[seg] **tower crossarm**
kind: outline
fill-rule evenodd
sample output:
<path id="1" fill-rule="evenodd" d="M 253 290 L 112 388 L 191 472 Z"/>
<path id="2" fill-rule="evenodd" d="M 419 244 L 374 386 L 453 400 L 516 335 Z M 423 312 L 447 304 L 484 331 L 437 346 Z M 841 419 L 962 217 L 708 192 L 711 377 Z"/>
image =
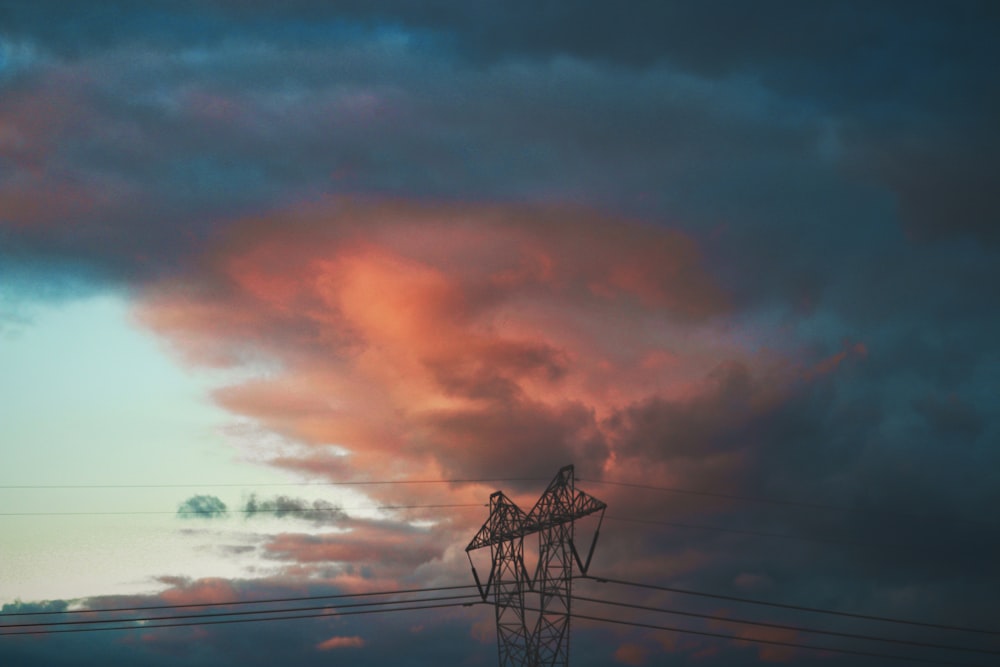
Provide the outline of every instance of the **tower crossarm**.
<path id="1" fill-rule="evenodd" d="M 470 542 L 466 548 L 467 552 L 480 548 L 497 545 L 509 540 L 522 538 L 524 534 L 524 528 L 527 522 L 527 515 L 500 490 L 490 495 L 490 516 Z"/>
<path id="2" fill-rule="evenodd" d="M 544 503 L 540 506 L 536 505 L 528 516 L 525 534 L 536 532 L 558 525 L 571 522 L 589 515 L 606 510 L 607 504 L 581 491 L 576 491 L 572 499 L 565 502 Z"/>
<path id="3" fill-rule="evenodd" d="M 607 504 L 586 493 L 575 488 L 574 468 L 571 464 L 562 468 L 536 503 L 528 515 L 524 528 L 525 535 L 570 522 L 606 509 Z"/>

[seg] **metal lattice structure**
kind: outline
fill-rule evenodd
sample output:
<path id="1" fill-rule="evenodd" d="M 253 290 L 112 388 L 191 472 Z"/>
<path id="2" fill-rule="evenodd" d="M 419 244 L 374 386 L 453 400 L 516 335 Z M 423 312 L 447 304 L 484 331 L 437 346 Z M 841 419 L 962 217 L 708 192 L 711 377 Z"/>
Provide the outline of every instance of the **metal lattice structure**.
<path id="1" fill-rule="evenodd" d="M 595 548 L 606 504 L 575 487 L 574 467 L 570 464 L 560 470 L 530 512 L 526 514 L 499 490 L 490 496 L 490 517 L 466 548 L 475 581 L 485 602 L 492 588 L 496 610 L 499 661 L 500 667 L 565 667 L 569 665 L 571 588 L 575 562 L 581 574 L 586 574 Z M 575 520 L 599 512 L 600 518 L 585 560 L 581 559 L 574 542 Z M 491 551 L 491 570 L 484 587 L 472 561 L 470 552 L 489 546 Z M 538 560 L 534 573 L 529 576 L 524 559 L 524 539 L 531 535 L 538 535 Z M 537 594 L 537 607 L 526 605 L 526 599 Z M 533 624 L 529 623 L 526 611 L 538 613 Z"/>

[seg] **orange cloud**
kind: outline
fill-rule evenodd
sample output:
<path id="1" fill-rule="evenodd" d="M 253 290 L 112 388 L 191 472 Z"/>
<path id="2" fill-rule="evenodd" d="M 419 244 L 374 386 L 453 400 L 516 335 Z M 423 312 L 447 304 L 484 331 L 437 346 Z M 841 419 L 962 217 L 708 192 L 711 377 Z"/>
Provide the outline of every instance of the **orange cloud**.
<path id="1" fill-rule="evenodd" d="M 238 592 L 234 589 L 230 581 L 218 578 L 207 578 L 191 581 L 180 578 L 166 577 L 160 580 L 164 582 L 173 585 L 159 595 L 165 603 L 172 604 L 215 603 L 233 600 L 239 598 Z"/>
<path id="2" fill-rule="evenodd" d="M 420 536 L 400 525 L 392 525 L 387 528 L 373 527 L 341 534 L 312 535 L 283 533 L 275 537 L 265 547 L 265 551 L 274 558 L 302 563 L 377 563 L 383 568 L 399 565 L 414 567 L 441 555 L 445 545 L 436 545 L 430 535 Z"/>
<path id="3" fill-rule="evenodd" d="M 237 223 L 204 255 L 198 271 L 164 280 L 145 291 L 138 315 L 195 363 L 267 369 L 252 378 L 218 390 L 215 398 L 229 410 L 306 447 L 276 454 L 272 464 L 334 479 L 546 477 L 564 463 L 575 462 L 582 476 L 604 474 L 664 481 L 688 472 L 671 458 L 711 454 L 714 467 L 740 465 L 736 433 L 783 402 L 797 383 L 810 380 L 799 365 L 752 349 L 723 323 L 729 311 L 728 300 L 700 259 L 695 242 L 678 232 L 574 209 L 426 204 L 325 199 Z M 272 544 L 272 552 L 296 559 L 363 557 L 339 542 L 319 545 Z M 380 500 L 438 502 L 430 488 L 372 488 Z M 740 435 L 740 448 L 753 443 Z"/>
<path id="4" fill-rule="evenodd" d="M 148 292 L 139 317 L 169 337 L 196 362 L 229 365 L 264 359 L 281 370 L 218 392 L 221 404 L 293 439 L 317 445 L 334 444 L 351 451 L 354 468 L 364 470 L 390 458 L 447 475 L 470 476 L 505 469 L 550 469 L 570 460 L 588 460 L 601 467 L 611 454 L 599 421 L 622 403 L 656 393 L 686 391 L 686 384 L 705 374 L 707 358 L 737 352 L 735 344 L 692 338 L 691 333 L 710 317 L 726 311 L 726 298 L 700 266 L 695 244 L 678 233 L 574 211 L 358 203 L 330 200 L 237 225 L 224 243 L 207 255 L 203 274 L 158 284 Z M 656 359 L 670 359 L 669 374 Z"/>
<path id="5" fill-rule="evenodd" d="M 766 662 L 790 662 L 798 656 L 798 649 L 792 646 L 783 646 L 779 643 L 797 644 L 801 641 L 798 631 L 787 629 L 762 627 L 734 626 L 724 621 L 711 621 L 708 626 L 714 631 L 732 635 L 744 639 L 755 639 L 767 642 L 778 642 L 774 644 L 737 641 L 736 644 L 752 647 L 757 651 L 759 660 Z M 713 612 L 721 616 L 729 616 L 729 611 L 724 609 Z"/>
<path id="6" fill-rule="evenodd" d="M 325 651 L 342 648 L 363 648 L 366 644 L 365 640 L 358 636 L 334 636 L 316 645 L 316 650 Z"/>
<path id="7" fill-rule="evenodd" d="M 807 378 L 817 377 L 830 374 L 835 370 L 846 360 L 851 357 L 859 359 L 865 359 L 868 355 L 868 350 L 865 344 L 861 342 L 857 342 L 852 345 L 845 341 L 841 351 L 820 361 L 805 373 Z"/>
<path id="8" fill-rule="evenodd" d="M 614 658 L 616 662 L 627 665 L 634 666 L 644 665 L 647 662 L 649 651 L 643 647 L 632 643 L 625 643 L 618 647 L 614 653 Z"/>
<path id="9" fill-rule="evenodd" d="M 795 643 L 801 641 L 798 633 L 794 631 L 769 628 L 758 628 L 753 630 L 743 629 L 735 633 L 741 637 L 751 637 L 769 641 Z M 765 662 L 792 662 L 798 654 L 797 649 L 791 647 L 776 645 L 756 644 L 759 659 Z"/>

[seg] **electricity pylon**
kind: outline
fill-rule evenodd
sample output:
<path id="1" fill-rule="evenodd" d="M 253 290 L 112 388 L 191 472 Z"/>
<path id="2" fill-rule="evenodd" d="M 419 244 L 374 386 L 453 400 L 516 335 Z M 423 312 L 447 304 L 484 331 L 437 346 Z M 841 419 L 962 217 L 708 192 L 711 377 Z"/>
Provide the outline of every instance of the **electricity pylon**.
<path id="1" fill-rule="evenodd" d="M 587 574 L 607 504 L 575 488 L 574 467 L 570 465 L 562 467 L 527 516 L 499 490 L 490 496 L 490 517 L 466 548 L 467 553 L 490 545 L 492 561 L 490 574 L 484 588 L 473 564 L 472 572 L 484 602 L 494 586 L 500 667 L 569 667 L 569 653 L 571 586 L 575 562 L 582 574 Z M 581 559 L 574 542 L 575 520 L 599 512 L 600 518 L 585 560 Z M 538 534 L 538 559 L 534 574 L 529 576 L 524 563 L 524 537 Z M 538 594 L 538 607 L 525 607 L 525 601 L 528 591 Z M 529 629 L 525 610 L 538 612 L 535 624 Z"/>

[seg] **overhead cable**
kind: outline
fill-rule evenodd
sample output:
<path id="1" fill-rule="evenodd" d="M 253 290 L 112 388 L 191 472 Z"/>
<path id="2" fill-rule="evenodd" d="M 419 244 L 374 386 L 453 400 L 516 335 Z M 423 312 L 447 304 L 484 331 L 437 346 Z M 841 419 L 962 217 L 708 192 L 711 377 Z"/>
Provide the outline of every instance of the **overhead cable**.
<path id="1" fill-rule="evenodd" d="M 372 591 L 357 593 L 343 593 L 327 595 L 318 595 L 250 600 L 232 600 L 226 601 L 160 605 L 152 605 L 125 607 L 90 609 L 51 611 L 11 612 L 0 613 L 0 619 L 15 616 L 32 616 L 62 614 L 90 614 L 190 608 L 263 604 L 308 601 L 327 599 L 343 599 L 363 597 L 396 595 L 476 588 L 474 584 L 466 585 L 458 585 L 378 591 Z"/>
<path id="2" fill-rule="evenodd" d="M 797 500 L 752 496 L 658 485 L 621 481 L 577 478 L 582 482 L 656 491 L 721 499 L 766 504 L 843 512 L 885 515 L 920 520 L 952 521 L 959 520 L 966 522 L 979 524 L 996 529 L 996 524 L 978 519 L 940 515 L 926 515 L 875 508 L 865 508 Z"/>
<path id="3" fill-rule="evenodd" d="M 198 488 L 215 487 L 222 488 L 259 487 L 263 488 L 309 486 L 366 486 L 408 484 L 412 485 L 435 484 L 468 484 L 494 482 L 525 482 L 548 481 L 542 478 L 460 478 L 458 479 L 425 479 L 409 480 L 405 479 L 385 480 L 327 481 L 268 483 L 181 483 L 159 484 L 22 484 L 0 485 L 0 489 L 104 489 L 121 488 L 125 489 L 140 488 Z"/>
<path id="4" fill-rule="evenodd" d="M 126 515 L 167 515 L 200 516 L 207 518 L 220 518 L 228 514 L 287 514 L 298 513 L 391 510 L 414 509 L 433 509 L 487 507 L 482 503 L 453 503 L 451 504 L 410 504 L 315 508 L 279 508 L 231 509 L 212 511 L 186 510 L 167 511 L 163 510 L 82 511 L 71 512 L 0 512 L 0 516 L 16 517 L 33 516 L 83 516 Z"/>
<path id="5" fill-rule="evenodd" d="M 332 617 L 395 612 L 454 607 L 468 607 L 484 603 L 478 598 L 471 602 L 458 602 L 397 608 L 358 610 L 336 613 L 325 613 L 303 614 L 263 618 L 248 618 L 217 620 L 208 620 L 150 625 L 131 625 L 111 627 L 87 628 L 77 628 L 46 630 L 24 630 L 0 633 L 0 637 L 20 635 L 34 635 L 129 630 L 149 630 L 163 628 L 231 624 L 255 622 L 283 621 L 313 618 Z"/>
<path id="6" fill-rule="evenodd" d="M 165 616 L 149 616 L 113 619 L 97 619 L 39 622 L 0 625 L 0 632 L 9 628 L 44 627 L 79 625 L 94 625 L 129 622 L 151 622 L 181 620 L 200 618 L 215 618 L 229 616 L 244 616 L 327 610 L 334 611 L 343 608 L 371 607 L 465 599 L 482 599 L 476 594 L 469 593 L 462 595 L 441 596 L 428 598 L 368 602 L 286 608 L 278 608 L 236 611 L 218 611 L 201 614 L 177 614 Z"/>
<path id="7" fill-rule="evenodd" d="M 774 533 L 744 529 L 729 528 L 720 526 L 693 524 L 607 515 L 605 518 L 609 520 L 687 529 L 721 532 L 757 537 L 815 542 L 827 544 L 834 544 L 858 547 L 880 549 L 911 549 L 915 547 L 893 544 L 881 544 L 799 535 L 784 533 Z"/>
<path id="8" fill-rule="evenodd" d="M 989 635 L 1000 635 L 1000 631 L 936 623 L 925 622 L 875 615 L 849 612 L 798 605 L 765 601 L 756 599 L 697 591 L 683 588 L 642 583 L 588 575 L 584 575 L 578 579 L 589 579 L 602 583 L 609 583 L 695 596 L 739 602 L 764 606 L 832 615 L 906 625 Z"/>
<path id="9" fill-rule="evenodd" d="M 682 616 L 740 624 L 818 634 L 846 638 L 867 640 L 908 646 L 980 653 L 991 655 L 1000 655 L 1000 651 L 953 645 L 932 643 L 862 634 L 819 629 L 800 626 L 743 619 L 719 615 L 705 614 L 601 599 L 583 596 L 573 595 L 571 599 L 645 611 L 650 611 Z"/>
<path id="10" fill-rule="evenodd" d="M 834 653 L 940 665 L 950 665 L 964 667 L 986 667 L 979 664 L 905 656 L 875 652 L 798 643 L 752 637 L 748 637 L 660 625 L 586 615 L 573 612 L 569 615 L 573 618 L 658 630 L 732 640 Z"/>

